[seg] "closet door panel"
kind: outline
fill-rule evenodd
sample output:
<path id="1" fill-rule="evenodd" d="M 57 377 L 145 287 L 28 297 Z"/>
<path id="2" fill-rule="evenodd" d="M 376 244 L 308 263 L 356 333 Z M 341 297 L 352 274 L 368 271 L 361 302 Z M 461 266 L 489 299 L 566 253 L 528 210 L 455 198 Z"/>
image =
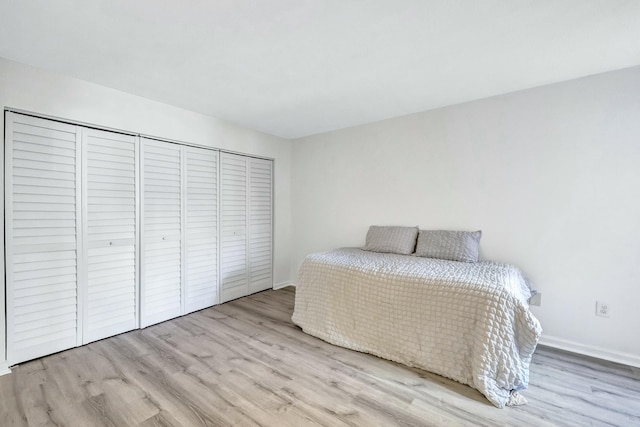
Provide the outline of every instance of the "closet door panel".
<path id="1" fill-rule="evenodd" d="M 142 139 L 142 183 L 143 191 L 142 230 L 141 299 L 141 326 L 143 327 L 179 316 L 182 312 L 182 268 L 181 264 L 182 250 L 181 240 L 182 234 L 182 189 L 181 166 L 181 149 L 180 145 Z"/>
<path id="2" fill-rule="evenodd" d="M 80 156 L 78 127 L 12 113 L 6 113 L 5 140 L 6 157 L 5 172 L 6 270 L 7 358 L 10 365 L 73 347 L 78 345 L 78 330 L 81 326 L 81 320 L 78 316 L 78 254 L 81 250 L 80 235 L 80 205 L 75 194 L 80 184 Z"/>
<path id="3" fill-rule="evenodd" d="M 83 166 L 86 264 L 86 287 L 84 305 L 83 344 L 137 328 L 138 311 L 137 306 L 137 216 L 136 184 L 137 180 L 137 137 L 89 129 L 83 129 Z"/>
<path id="4" fill-rule="evenodd" d="M 218 151 L 189 147 L 185 147 L 186 204 L 185 213 L 186 232 L 185 273 L 185 312 L 187 313 L 209 307 L 217 303 L 218 291 L 218 273 L 217 269 L 218 257 Z"/>
<path id="5" fill-rule="evenodd" d="M 247 157 L 225 153 L 221 153 L 221 252 L 220 256 L 221 264 L 221 302 L 225 302 L 248 294 L 247 223 Z"/>
<path id="6" fill-rule="evenodd" d="M 272 277 L 272 169 L 273 161 L 251 158 L 249 162 L 249 243 L 249 289 L 252 293 L 272 288 L 273 284 Z"/>

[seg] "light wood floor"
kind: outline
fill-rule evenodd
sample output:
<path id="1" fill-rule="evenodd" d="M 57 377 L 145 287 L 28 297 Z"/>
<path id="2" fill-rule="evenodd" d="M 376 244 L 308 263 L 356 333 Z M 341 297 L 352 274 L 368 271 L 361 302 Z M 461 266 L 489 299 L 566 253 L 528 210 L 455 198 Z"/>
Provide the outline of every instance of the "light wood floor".
<path id="1" fill-rule="evenodd" d="M 301 332 L 290 320 L 293 309 L 294 289 L 287 289 L 264 292 L 141 330 L 135 331 L 29 362 L 14 368 L 12 374 L 0 377 L 0 425 L 105 426 L 221 426 L 234 425 L 301 426 L 314 425 L 335 426 L 524 425 L 540 426 L 551 425 L 640 425 L 640 370 L 539 347 L 534 357 L 529 388 L 523 393 L 530 403 L 524 406 L 497 409 L 475 390 L 436 375 L 331 345 Z"/>

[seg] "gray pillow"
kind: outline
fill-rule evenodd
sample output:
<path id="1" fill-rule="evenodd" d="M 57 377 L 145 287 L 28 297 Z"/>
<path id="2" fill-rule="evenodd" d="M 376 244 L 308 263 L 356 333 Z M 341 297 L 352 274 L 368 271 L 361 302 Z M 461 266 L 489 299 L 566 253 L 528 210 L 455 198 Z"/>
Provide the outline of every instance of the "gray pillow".
<path id="1" fill-rule="evenodd" d="M 401 254 L 409 255 L 413 253 L 416 245 L 416 240 L 418 233 L 418 227 L 386 226 L 371 226 L 368 231 L 366 238 L 366 244 L 363 250 L 378 252 Z"/>
<path id="2" fill-rule="evenodd" d="M 478 262 L 479 243 L 481 236 L 481 231 L 470 232 L 462 231 L 428 230 L 420 230 L 417 242 L 416 252 L 416 256 L 466 262 Z"/>

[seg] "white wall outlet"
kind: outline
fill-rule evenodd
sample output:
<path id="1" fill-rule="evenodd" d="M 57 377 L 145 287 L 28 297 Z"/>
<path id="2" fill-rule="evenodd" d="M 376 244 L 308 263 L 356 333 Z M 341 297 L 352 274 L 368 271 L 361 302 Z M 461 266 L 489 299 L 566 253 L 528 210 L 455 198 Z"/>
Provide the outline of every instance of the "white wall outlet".
<path id="1" fill-rule="evenodd" d="M 600 301 L 596 301 L 596 315 L 599 316 L 607 318 L 611 317 L 610 316 L 610 305 L 605 302 Z"/>
<path id="2" fill-rule="evenodd" d="M 532 296 L 529 300 L 529 305 L 532 306 L 541 306 L 541 300 L 542 294 L 540 293 L 536 293 L 536 294 Z"/>

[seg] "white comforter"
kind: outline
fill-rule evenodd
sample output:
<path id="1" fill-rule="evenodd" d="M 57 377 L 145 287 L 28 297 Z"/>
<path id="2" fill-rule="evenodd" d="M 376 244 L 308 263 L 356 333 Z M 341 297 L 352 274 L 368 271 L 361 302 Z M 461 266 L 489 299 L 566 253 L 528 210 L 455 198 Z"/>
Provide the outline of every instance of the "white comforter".
<path id="1" fill-rule="evenodd" d="M 297 286 L 293 321 L 307 333 L 336 345 L 367 353 L 439 374 L 476 388 L 499 408 L 507 404 L 511 391 L 524 389 L 528 383 L 530 361 L 541 333 L 541 325 L 528 309 L 529 287 L 518 269 L 510 265 L 491 262 L 466 263 L 399 255 L 368 252 L 353 248 L 308 255 L 300 268 Z"/>

